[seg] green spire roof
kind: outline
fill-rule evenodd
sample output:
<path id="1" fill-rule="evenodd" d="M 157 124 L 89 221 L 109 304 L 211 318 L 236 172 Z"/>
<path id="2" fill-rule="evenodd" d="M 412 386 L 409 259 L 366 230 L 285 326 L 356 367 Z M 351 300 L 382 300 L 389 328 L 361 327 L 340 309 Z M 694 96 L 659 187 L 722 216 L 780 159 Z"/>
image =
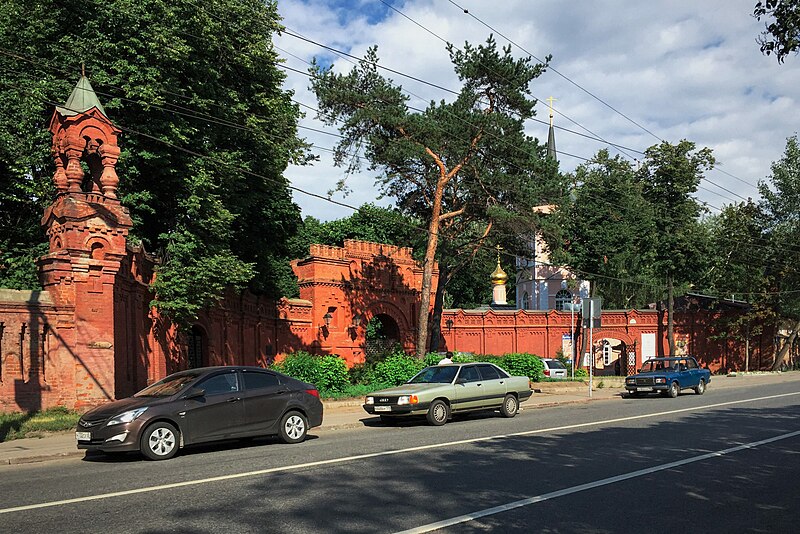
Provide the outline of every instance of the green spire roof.
<path id="1" fill-rule="evenodd" d="M 103 115 L 107 117 L 105 110 L 99 101 L 89 81 L 85 76 L 81 77 L 68 99 L 64 107 L 57 106 L 57 111 L 64 116 L 72 116 L 85 112 L 94 107 L 96 107 Z"/>
<path id="2" fill-rule="evenodd" d="M 555 135 L 553 126 L 551 121 L 548 134 L 547 149 L 547 156 L 555 160 L 558 160 L 558 156 L 556 150 L 555 139 Z"/>

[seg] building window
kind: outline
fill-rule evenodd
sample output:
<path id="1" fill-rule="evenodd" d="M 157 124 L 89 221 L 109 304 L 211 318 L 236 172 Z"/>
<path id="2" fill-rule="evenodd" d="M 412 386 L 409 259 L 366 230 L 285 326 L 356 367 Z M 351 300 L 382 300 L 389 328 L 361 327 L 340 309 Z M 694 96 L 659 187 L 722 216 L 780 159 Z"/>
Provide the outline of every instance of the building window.
<path id="1" fill-rule="evenodd" d="M 524 310 L 530 309 L 531 304 L 530 300 L 530 296 L 527 291 L 523 293 L 522 302 L 522 309 L 526 309 Z"/>
<path id="2" fill-rule="evenodd" d="M 564 311 L 569 309 L 572 299 L 572 294 L 568 290 L 562 289 L 557 292 L 555 298 L 555 309 L 558 311 Z"/>

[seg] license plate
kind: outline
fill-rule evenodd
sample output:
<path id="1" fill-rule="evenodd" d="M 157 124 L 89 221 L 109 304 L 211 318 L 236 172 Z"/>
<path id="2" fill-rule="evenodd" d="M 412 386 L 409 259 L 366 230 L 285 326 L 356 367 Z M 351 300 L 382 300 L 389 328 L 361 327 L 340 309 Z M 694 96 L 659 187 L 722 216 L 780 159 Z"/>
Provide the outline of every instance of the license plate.
<path id="1" fill-rule="evenodd" d="M 91 441 L 91 433 L 89 432 L 76 432 L 76 441 Z"/>
<path id="2" fill-rule="evenodd" d="M 652 392 L 654 388 L 650 387 L 639 387 L 638 386 L 637 391 L 644 392 Z"/>
<path id="3" fill-rule="evenodd" d="M 389 406 L 375 406 L 374 411 L 377 412 L 389 412 L 391 411 L 391 407 Z"/>

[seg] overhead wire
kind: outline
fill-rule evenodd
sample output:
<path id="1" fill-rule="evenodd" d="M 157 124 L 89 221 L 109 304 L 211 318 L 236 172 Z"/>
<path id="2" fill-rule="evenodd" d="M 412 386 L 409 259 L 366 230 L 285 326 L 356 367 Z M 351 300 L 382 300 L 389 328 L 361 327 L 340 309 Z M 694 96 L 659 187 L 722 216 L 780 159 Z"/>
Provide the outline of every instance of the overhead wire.
<path id="1" fill-rule="evenodd" d="M 289 187 L 291 188 L 305 194 L 309 194 L 312 196 L 316 196 L 319 198 L 328 202 L 333 202 L 334 204 L 338 204 L 347 207 L 351 209 L 358 210 L 353 206 L 342 203 L 338 203 L 334 201 L 327 197 L 323 197 L 319 195 L 317 195 L 298 189 L 299 188 Z M 219 124 L 234 127 L 242 127 L 234 123 L 226 124 L 223 122 L 219 122 Z M 174 146 L 174 148 L 184 150 L 186 150 L 180 147 Z M 629 282 L 634 283 L 639 283 L 633 280 L 628 280 Z M 199 157 L 203 156 L 198 153 L 194 153 L 196 155 Z M 247 170 L 241 169 L 245 172 Z M 328 132 L 321 132 L 324 133 L 330 133 Z M 188 152 L 192 153 L 194 152 L 190 151 Z M 323 148 L 321 147 L 315 147 L 318 148 Z M 141 135 L 146 135 L 145 133 Z M 176 111 L 171 111 L 174 112 Z M 208 120 L 210 119 L 205 119 Z M 334 135 L 336 134 L 331 134 Z M 579 156 L 574 156 L 577 157 Z M 586 273 L 589 274 L 591 273 Z"/>

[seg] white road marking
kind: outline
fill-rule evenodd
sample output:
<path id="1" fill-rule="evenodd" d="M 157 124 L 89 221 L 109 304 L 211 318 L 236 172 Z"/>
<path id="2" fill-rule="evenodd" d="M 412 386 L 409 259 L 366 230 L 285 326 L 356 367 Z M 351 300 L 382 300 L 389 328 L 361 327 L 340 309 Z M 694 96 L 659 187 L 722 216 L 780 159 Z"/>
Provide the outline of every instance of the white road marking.
<path id="1" fill-rule="evenodd" d="M 0 509 L 0 514 L 4 514 L 92 501 L 204 484 L 290 471 L 380 457 L 473 443 L 575 429 L 663 416 L 674 414 L 705 410 L 713 408 L 773 399 L 790 396 L 800 395 L 800 392 L 789 393 L 727 402 L 655 413 L 590 422 L 515 433 L 482 437 L 373 453 L 343 457 L 325 460 L 219 476 L 107 493 Z"/>
<path id="2" fill-rule="evenodd" d="M 800 430 L 790 433 L 781 435 L 759 441 L 741 445 L 677 461 L 587 483 L 541 495 L 532 497 L 471 513 L 436 522 L 395 533 L 396 534 L 421 534 L 463 523 L 552 499 L 619 482 L 696 462 L 719 457 L 743 450 L 798 436 L 800 436 Z"/>

